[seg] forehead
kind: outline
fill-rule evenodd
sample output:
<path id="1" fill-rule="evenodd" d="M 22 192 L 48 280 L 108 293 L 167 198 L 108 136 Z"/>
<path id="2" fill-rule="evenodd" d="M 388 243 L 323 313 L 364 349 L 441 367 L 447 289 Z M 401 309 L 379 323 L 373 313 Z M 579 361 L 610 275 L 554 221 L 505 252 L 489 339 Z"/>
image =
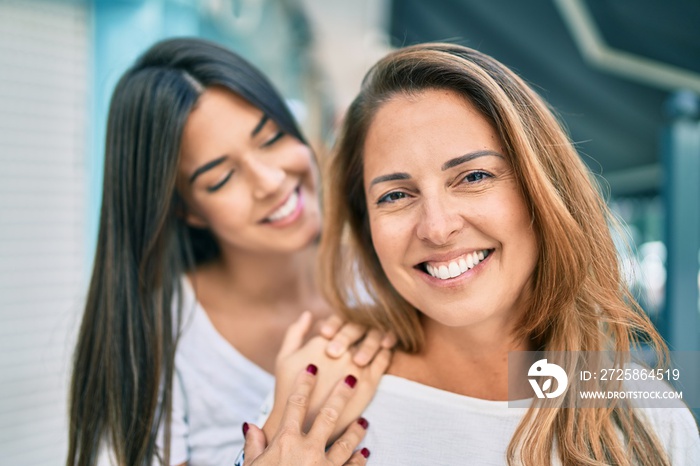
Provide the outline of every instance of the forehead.
<path id="1" fill-rule="evenodd" d="M 260 120 L 263 112 L 238 95 L 222 87 L 209 87 L 202 93 L 187 119 L 183 131 L 181 145 L 181 164 L 186 169 L 210 158 L 222 155 L 236 143 L 244 144 L 250 139 L 252 131 Z"/>
<path id="2" fill-rule="evenodd" d="M 262 115 L 262 111 L 251 104 L 243 98 L 227 89 L 219 87 L 209 87 L 200 96 L 187 119 L 183 134 L 183 139 L 192 139 L 202 136 L 210 136 L 217 133 L 224 128 L 228 131 L 238 126 L 243 131 L 251 131 L 246 125 L 255 124 Z"/>
<path id="3" fill-rule="evenodd" d="M 390 165 L 415 163 L 430 165 L 474 151 L 485 150 L 492 150 L 503 153 L 503 145 L 492 125 L 470 101 L 463 96 L 451 90 L 431 89 L 414 94 L 398 94 L 379 108 L 369 127 L 364 146 L 364 162 L 366 169 L 378 169 Z"/>

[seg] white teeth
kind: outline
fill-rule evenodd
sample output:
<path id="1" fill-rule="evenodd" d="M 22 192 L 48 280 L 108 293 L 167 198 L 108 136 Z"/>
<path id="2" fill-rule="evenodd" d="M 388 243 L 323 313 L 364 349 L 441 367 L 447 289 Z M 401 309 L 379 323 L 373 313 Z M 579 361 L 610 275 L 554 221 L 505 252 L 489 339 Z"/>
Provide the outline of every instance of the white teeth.
<path id="1" fill-rule="evenodd" d="M 462 258 L 459 260 L 459 264 L 460 272 L 465 273 L 469 268 L 464 258 Z"/>
<path id="2" fill-rule="evenodd" d="M 446 265 L 434 266 L 426 263 L 426 271 L 432 276 L 444 280 L 457 277 L 464 273 L 468 270 L 476 266 L 488 256 L 489 252 L 488 249 L 468 254 L 456 261 L 453 261 Z"/>
<path id="3" fill-rule="evenodd" d="M 266 218 L 267 221 L 273 222 L 282 219 L 286 217 L 295 211 L 299 198 L 298 191 L 294 190 L 286 202 L 279 208 Z"/>

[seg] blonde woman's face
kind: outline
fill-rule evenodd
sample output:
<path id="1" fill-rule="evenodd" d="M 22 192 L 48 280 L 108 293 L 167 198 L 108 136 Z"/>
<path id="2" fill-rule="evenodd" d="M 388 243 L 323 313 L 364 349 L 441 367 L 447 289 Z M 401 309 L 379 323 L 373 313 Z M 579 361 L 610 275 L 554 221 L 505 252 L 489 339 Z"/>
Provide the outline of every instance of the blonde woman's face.
<path id="1" fill-rule="evenodd" d="M 318 235 L 320 228 L 320 212 L 317 196 L 317 184 L 312 154 L 308 147 L 293 137 L 280 131 L 275 122 L 245 100 L 225 89 L 214 87 L 206 90 L 200 97 L 185 126 L 182 140 L 178 187 L 187 204 L 186 221 L 192 226 L 210 229 L 221 246 L 253 252 L 290 252 L 305 247 Z"/>
<path id="2" fill-rule="evenodd" d="M 364 147 L 364 180 L 373 244 L 383 269 L 395 289 L 410 303 L 428 317 L 446 326 L 478 326 L 482 328 L 508 326 L 530 292 L 532 278 L 537 259 L 537 243 L 527 208 L 499 138 L 489 122 L 463 97 L 447 90 L 429 90 L 413 96 L 398 96 L 381 106 L 372 123 Z"/>

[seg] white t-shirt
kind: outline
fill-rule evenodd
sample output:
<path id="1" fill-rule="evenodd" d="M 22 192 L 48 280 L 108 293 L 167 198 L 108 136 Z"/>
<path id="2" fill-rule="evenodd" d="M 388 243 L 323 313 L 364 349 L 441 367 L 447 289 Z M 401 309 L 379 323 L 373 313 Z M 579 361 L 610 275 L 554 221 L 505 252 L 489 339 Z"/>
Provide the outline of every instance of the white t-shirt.
<path id="1" fill-rule="evenodd" d="M 509 408 L 507 401 L 489 401 L 460 395 L 431 387 L 392 375 L 384 375 L 381 381 L 377 393 L 363 415 L 369 421 L 370 425 L 363 443 L 371 452 L 370 462 L 373 466 L 416 465 L 505 465 L 507 447 L 527 408 Z M 700 437 L 694 420 L 688 409 L 643 409 L 670 456 L 672 466 L 700 466 Z M 553 464 L 559 464 L 553 451 Z"/>
<path id="2" fill-rule="evenodd" d="M 183 327 L 175 357 L 175 376 L 173 382 L 173 404 L 171 430 L 170 463 L 174 465 L 186 462 L 191 466 L 200 466 L 232 464 L 244 444 L 243 434 L 241 429 L 243 422 L 255 422 L 266 397 L 274 388 L 274 377 L 242 355 L 216 330 L 196 298 L 188 280 L 183 280 Z M 158 436 L 158 446 L 163 449 L 162 435 Z"/>

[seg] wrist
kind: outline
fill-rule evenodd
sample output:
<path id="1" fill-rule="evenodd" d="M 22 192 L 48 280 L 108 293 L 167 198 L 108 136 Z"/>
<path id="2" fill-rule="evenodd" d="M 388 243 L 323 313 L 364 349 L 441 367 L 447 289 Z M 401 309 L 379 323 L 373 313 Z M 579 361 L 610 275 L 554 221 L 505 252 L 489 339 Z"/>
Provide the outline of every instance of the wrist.
<path id="1" fill-rule="evenodd" d="M 274 436 L 278 428 L 281 421 L 281 413 L 278 412 L 281 410 L 273 408 L 264 424 L 262 428 L 263 433 L 265 434 L 266 440 L 268 444 Z M 279 406 L 276 403 L 275 406 Z"/>

